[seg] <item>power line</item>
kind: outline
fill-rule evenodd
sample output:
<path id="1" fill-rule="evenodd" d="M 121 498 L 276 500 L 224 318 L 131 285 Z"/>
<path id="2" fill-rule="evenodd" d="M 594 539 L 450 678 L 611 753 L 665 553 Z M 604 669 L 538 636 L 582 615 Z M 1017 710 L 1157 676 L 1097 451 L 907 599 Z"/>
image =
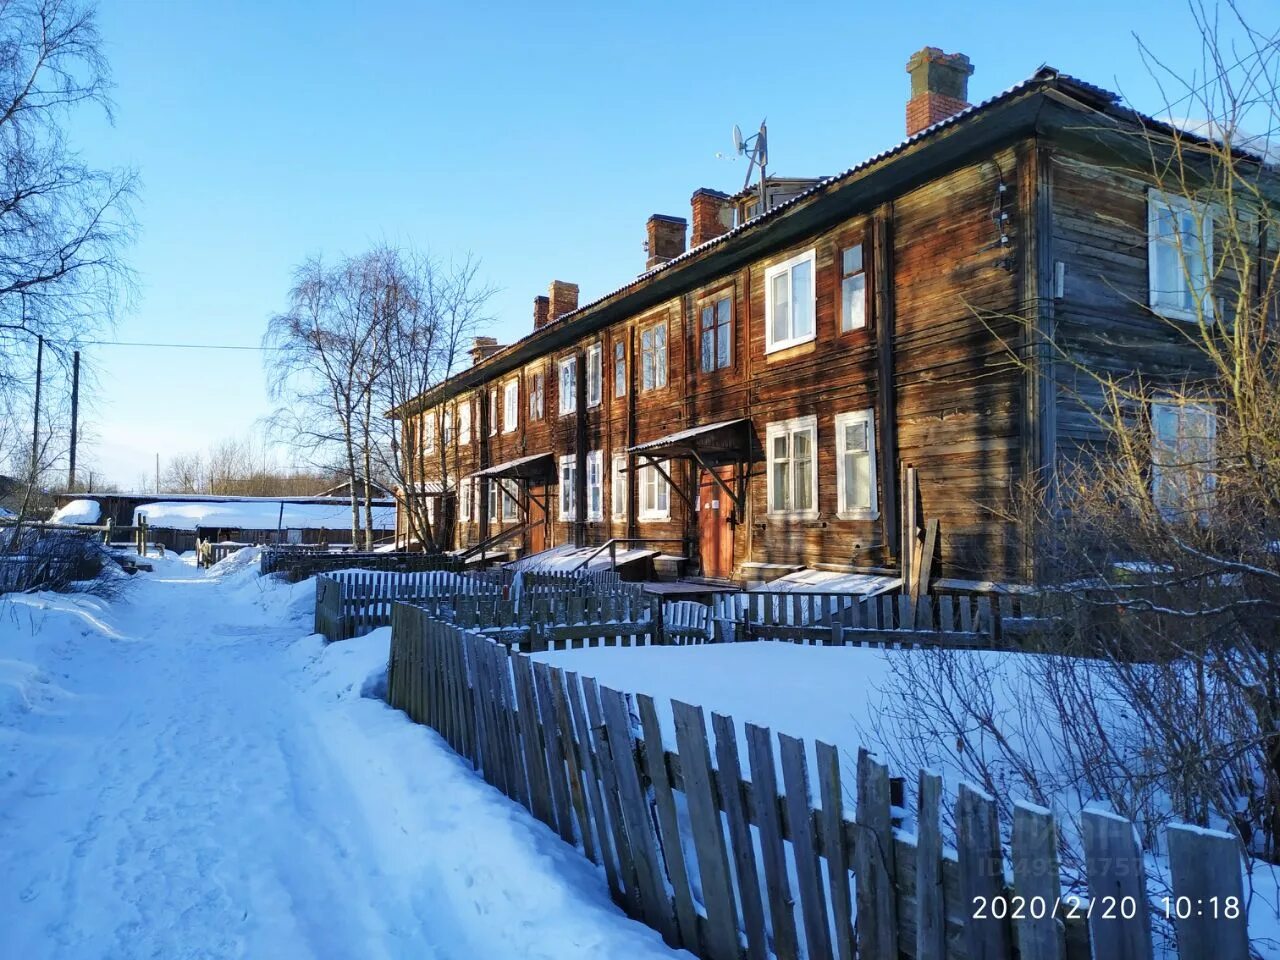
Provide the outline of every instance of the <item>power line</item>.
<path id="1" fill-rule="evenodd" d="M 247 351 L 277 351 L 285 348 L 257 345 L 215 344 L 147 342 L 138 341 L 81 341 L 82 345 L 103 346 L 114 346 L 152 348 L 185 349 L 230 350 Z"/>

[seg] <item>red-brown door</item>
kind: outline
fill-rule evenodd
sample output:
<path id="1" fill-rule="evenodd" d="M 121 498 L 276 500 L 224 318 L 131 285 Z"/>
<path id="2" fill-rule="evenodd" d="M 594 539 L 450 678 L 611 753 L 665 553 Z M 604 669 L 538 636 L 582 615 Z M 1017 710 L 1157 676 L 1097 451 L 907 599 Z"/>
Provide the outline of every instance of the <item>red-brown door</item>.
<path id="1" fill-rule="evenodd" d="M 531 524 L 528 534 L 530 549 L 530 553 L 536 553 L 547 549 L 547 530 L 546 515 L 544 507 L 547 490 L 546 486 L 530 487 L 529 494 L 529 511 L 528 518 Z"/>
<path id="2" fill-rule="evenodd" d="M 700 553 L 702 574 L 707 577 L 730 578 L 733 571 L 733 528 L 729 521 L 732 514 L 733 504 L 723 489 L 714 481 L 709 473 L 704 470 L 700 476 L 698 503 Z M 719 467 L 716 472 L 731 489 L 733 485 L 733 467 Z"/>

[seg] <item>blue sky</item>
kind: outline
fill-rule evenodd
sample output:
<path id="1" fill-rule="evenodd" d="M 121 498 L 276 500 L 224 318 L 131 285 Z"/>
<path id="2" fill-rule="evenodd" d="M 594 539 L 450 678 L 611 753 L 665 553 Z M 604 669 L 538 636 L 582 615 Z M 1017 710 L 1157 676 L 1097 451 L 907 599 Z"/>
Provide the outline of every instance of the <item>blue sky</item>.
<path id="1" fill-rule="evenodd" d="M 531 300 L 556 278 L 580 283 L 584 301 L 616 287 L 643 268 L 644 220 L 654 212 L 687 216 L 689 196 L 700 185 L 735 191 L 745 175 L 744 164 L 715 157 L 731 151 L 729 130 L 769 119 L 772 173 L 806 175 L 835 173 L 903 138 L 907 57 L 924 44 L 967 53 L 975 63 L 970 99 L 984 99 L 1048 64 L 1124 93 L 1141 109 L 1158 109 L 1160 98 L 1138 55 L 1134 32 L 1177 64 L 1194 67 L 1199 51 L 1189 16 L 1178 0 L 1089 0 L 1071 5 L 1016 3 L 645 4 L 340 2 L 104 0 L 99 15 L 117 85 L 115 126 L 83 118 L 72 133 L 93 162 L 135 166 L 141 175 L 138 240 L 130 252 L 140 295 L 116 327 L 118 340 L 258 344 L 268 315 L 283 305 L 292 267 L 310 253 L 354 253 L 375 242 L 408 243 L 444 257 L 472 252 L 483 261 L 483 277 L 501 289 L 492 302 L 495 335 L 507 343 L 531 327 Z M 129 486 L 154 468 L 154 459 L 248 432 L 269 407 L 259 353 L 90 347 L 100 384 L 88 411 L 97 473 Z M 1270 4 L 1245 0 L 1260 22 Z"/>

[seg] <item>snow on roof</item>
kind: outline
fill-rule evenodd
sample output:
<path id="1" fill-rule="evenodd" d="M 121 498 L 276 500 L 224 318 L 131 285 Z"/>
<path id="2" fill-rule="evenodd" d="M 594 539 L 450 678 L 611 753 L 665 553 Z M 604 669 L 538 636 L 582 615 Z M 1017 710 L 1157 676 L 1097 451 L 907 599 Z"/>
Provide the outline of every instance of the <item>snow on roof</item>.
<path id="1" fill-rule="evenodd" d="M 321 503 L 294 503 L 272 500 L 221 502 L 177 500 L 157 502 L 139 506 L 134 511 L 134 524 L 144 515 L 150 527 L 189 530 L 204 527 L 259 530 L 276 529 L 348 529 L 351 525 L 351 510 L 349 502 Z M 374 506 L 372 510 L 374 530 L 391 530 L 395 529 L 395 507 Z M 365 511 L 361 508 L 362 524 Z"/>
<path id="2" fill-rule="evenodd" d="M 756 592 L 789 592 L 876 595 L 887 592 L 900 586 L 902 582 L 900 578 L 880 575 L 844 573 L 811 569 L 803 569 L 771 581 L 755 589 Z"/>
<path id="3" fill-rule="evenodd" d="M 638 452 L 679 442 L 741 423 L 747 422 L 747 418 L 736 418 L 730 420 L 690 427 L 664 436 L 657 439 L 639 444 L 630 448 L 630 452 Z"/>
<path id="4" fill-rule="evenodd" d="M 98 501 L 89 499 L 75 499 L 56 510 L 51 517 L 51 522 L 70 524 L 84 524 L 88 525 L 97 524 L 101 515 L 101 508 Z"/>
<path id="5" fill-rule="evenodd" d="M 613 558 L 608 550 L 597 552 L 599 546 L 579 547 L 564 544 L 514 561 L 506 565 L 514 570 L 563 573 L 575 571 L 589 557 L 596 553 L 587 567 L 591 570 L 608 569 Z M 616 553 L 617 564 L 622 564 L 649 556 L 654 556 L 659 552 L 651 549 L 625 549 L 619 548 Z"/>

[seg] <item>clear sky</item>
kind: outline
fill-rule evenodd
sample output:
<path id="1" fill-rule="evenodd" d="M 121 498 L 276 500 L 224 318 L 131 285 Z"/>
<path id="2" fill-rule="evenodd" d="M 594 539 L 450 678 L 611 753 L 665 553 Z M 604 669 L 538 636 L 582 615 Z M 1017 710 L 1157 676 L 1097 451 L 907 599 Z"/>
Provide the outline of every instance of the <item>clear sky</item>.
<path id="1" fill-rule="evenodd" d="M 482 259 L 484 278 L 501 289 L 492 302 L 495 335 L 507 343 L 531 327 L 532 300 L 553 278 L 578 282 L 585 303 L 641 271 L 645 220 L 652 212 L 688 216 L 689 196 L 697 186 L 740 189 L 746 166 L 726 159 L 733 122 L 749 131 L 768 116 L 772 173 L 807 176 L 835 173 L 903 139 L 907 56 L 926 44 L 969 54 L 976 68 L 969 91 L 976 102 L 1024 78 L 1045 63 L 1125 94 L 1141 109 L 1158 110 L 1160 97 L 1140 58 L 1134 33 L 1188 71 L 1198 62 L 1198 40 L 1180 0 L 1085 0 L 1070 5 L 1026 2 L 843 3 L 450 3 L 412 2 L 104 0 L 99 15 L 117 85 L 115 126 L 79 121 L 72 134 L 93 162 L 134 166 L 142 177 L 138 240 L 129 253 L 140 282 L 137 301 L 117 325 L 118 340 L 257 345 L 269 314 L 283 306 L 292 267 L 310 253 L 355 253 L 375 242 L 410 243 L 444 257 L 472 252 Z M 86 411 L 97 473 L 131 486 L 162 457 L 246 433 L 269 408 L 259 353 L 90 347 L 99 387 Z M 1244 0 L 1258 22 L 1278 19 L 1273 0 Z"/>

